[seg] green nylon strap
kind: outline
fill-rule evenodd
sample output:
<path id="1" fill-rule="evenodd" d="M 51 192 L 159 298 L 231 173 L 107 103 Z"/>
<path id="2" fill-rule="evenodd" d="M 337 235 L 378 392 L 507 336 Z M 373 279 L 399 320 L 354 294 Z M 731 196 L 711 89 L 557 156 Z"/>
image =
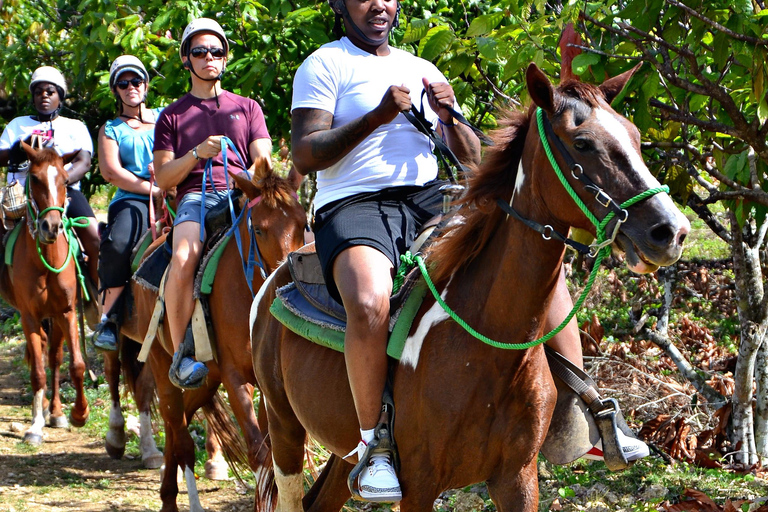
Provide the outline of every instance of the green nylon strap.
<path id="1" fill-rule="evenodd" d="M 497 348 L 521 350 L 529 348 L 548 341 L 562 330 L 571 320 L 582 305 L 591 290 L 601 263 L 603 259 L 610 251 L 609 245 L 602 245 L 606 240 L 605 228 L 615 215 L 614 211 L 609 212 L 602 221 L 598 221 L 594 214 L 590 212 L 565 178 L 555 159 L 543 128 L 543 111 L 538 107 L 536 112 L 541 142 L 551 164 L 563 186 L 588 219 L 596 226 L 596 244 L 599 248 L 597 252 L 595 262 L 586 286 L 580 295 L 567 317 L 554 329 L 540 338 L 524 343 L 513 343 L 499 342 L 491 339 L 476 331 L 455 313 L 443 300 L 429 276 L 425 263 L 420 255 L 413 256 L 409 252 L 400 257 L 403 264 L 409 266 L 418 265 L 427 285 L 435 299 L 451 318 L 455 321 L 471 335 L 484 343 Z M 621 204 L 621 209 L 625 209 L 636 203 L 661 192 L 669 193 L 667 185 L 646 190 Z M 400 283 L 402 279 L 398 272 Z"/>
<path id="2" fill-rule="evenodd" d="M 58 274 L 62 272 L 68 265 L 70 261 L 74 258 L 76 268 L 77 278 L 83 292 L 83 298 L 86 302 L 90 300 L 90 297 L 86 287 L 85 278 L 76 256 L 79 252 L 79 246 L 76 237 L 72 232 L 72 228 L 87 228 L 90 224 L 90 219 L 86 217 L 78 217 L 70 218 L 65 216 L 64 207 L 49 207 L 34 216 L 35 220 L 49 211 L 59 211 L 62 215 L 62 221 L 64 229 L 64 236 L 68 246 L 67 256 L 63 264 L 57 268 L 49 264 L 42 253 L 39 240 L 36 236 L 35 241 L 38 255 L 45 268 L 51 272 Z"/>

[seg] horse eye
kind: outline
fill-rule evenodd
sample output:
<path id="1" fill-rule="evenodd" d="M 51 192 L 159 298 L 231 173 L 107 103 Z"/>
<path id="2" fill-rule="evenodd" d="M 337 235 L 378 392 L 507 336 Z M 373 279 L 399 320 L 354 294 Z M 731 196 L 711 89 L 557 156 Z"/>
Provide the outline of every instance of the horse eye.
<path id="1" fill-rule="evenodd" d="M 573 146 L 576 150 L 583 152 L 588 151 L 593 148 L 592 147 L 592 143 L 584 139 L 578 139 L 574 141 Z"/>

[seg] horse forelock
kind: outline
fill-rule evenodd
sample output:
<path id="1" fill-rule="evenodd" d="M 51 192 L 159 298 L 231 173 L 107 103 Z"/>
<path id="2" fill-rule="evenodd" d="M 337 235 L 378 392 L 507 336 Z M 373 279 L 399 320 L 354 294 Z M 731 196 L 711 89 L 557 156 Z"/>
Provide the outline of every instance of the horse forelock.
<path id="1" fill-rule="evenodd" d="M 580 103 L 582 108 L 586 107 L 592 109 L 600 107 L 600 102 L 605 100 L 604 95 L 600 89 L 595 85 L 574 80 L 566 80 L 557 87 L 555 97 L 555 115 L 560 115 L 566 110 L 578 108 Z"/>
<path id="2" fill-rule="evenodd" d="M 502 113 L 498 129 L 489 134 L 495 144 L 488 148 L 482 163 L 467 179 L 467 193 L 457 202 L 463 207 L 460 211 L 463 218 L 462 222 L 453 223 L 448 226 L 437 243 L 432 246 L 428 252 L 431 266 L 431 275 L 436 282 L 440 282 L 448 278 L 454 270 L 472 261 L 485 247 L 504 217 L 500 209 L 496 207 L 496 200 L 500 198 L 508 201 L 512 194 L 515 186 L 518 167 L 522 156 L 524 144 L 534 111 L 533 107 L 526 112 L 509 110 Z"/>
<path id="3" fill-rule="evenodd" d="M 261 191 L 260 200 L 268 207 L 274 209 L 281 207 L 286 207 L 295 203 L 296 195 L 288 179 L 282 177 L 272 171 L 259 175 L 255 175 L 253 181 L 254 185 Z"/>

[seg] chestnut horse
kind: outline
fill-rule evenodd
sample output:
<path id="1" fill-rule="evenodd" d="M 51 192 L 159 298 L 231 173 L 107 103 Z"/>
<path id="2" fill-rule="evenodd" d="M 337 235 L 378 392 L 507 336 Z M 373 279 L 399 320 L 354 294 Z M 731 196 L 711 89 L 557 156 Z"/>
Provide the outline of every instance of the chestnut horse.
<path id="1" fill-rule="evenodd" d="M 202 510 L 197 495 L 194 473 L 195 447 L 188 430 L 189 421 L 200 407 L 212 407 L 220 384 L 224 384 L 233 411 L 245 439 L 245 461 L 254 472 L 271 463 L 253 406 L 254 391 L 257 384 L 250 357 L 248 314 L 253 295 L 248 285 L 237 244 L 232 239 L 222 255 L 208 301 L 211 325 L 217 358 L 206 363 L 209 369 L 206 383 L 200 388 L 183 392 L 171 383 L 168 376 L 173 351 L 167 326 L 163 323 L 151 348 L 148 360 L 156 383 L 161 413 L 165 424 L 165 468 L 160 489 L 163 512 L 177 511 L 176 498 L 178 493 L 177 468 L 183 469 L 190 498 L 190 511 Z M 296 191 L 289 181 L 273 173 L 265 159 L 256 165 L 253 178 L 249 180 L 242 175 L 234 176 L 235 184 L 245 193 L 241 203 L 250 210 L 237 225 L 246 252 L 250 238 L 254 239 L 267 275 L 293 251 L 302 246 L 307 222 L 306 213 L 296 197 Z M 138 340 L 146 331 L 155 302 L 155 294 L 132 282 L 137 309 L 135 326 L 123 324 L 122 333 Z M 243 454 L 235 453 L 242 440 L 239 434 L 220 430 L 221 424 L 206 411 L 210 442 L 220 441 L 231 457 Z M 250 285 L 257 290 L 264 280 L 257 270 Z M 164 240 L 162 236 L 154 243 L 155 247 Z"/>
<path id="2" fill-rule="evenodd" d="M 76 308 L 78 281 L 75 252 L 76 241 L 73 229 L 73 220 L 66 217 L 67 196 L 66 192 L 67 174 L 63 166 L 73 155 L 62 157 L 52 148 L 35 149 L 22 141 L 22 147 L 29 157 L 30 165 L 26 181 L 26 199 L 27 203 L 26 228 L 22 227 L 14 247 L 11 267 L 3 265 L 0 275 L 0 293 L 7 302 L 19 310 L 26 343 L 25 359 L 30 366 L 33 395 L 32 426 L 24 433 L 24 441 L 38 446 L 43 441 L 44 407 L 46 390 L 45 351 L 48 346 L 48 363 L 52 378 L 48 425 L 57 428 L 67 428 L 68 421 L 62 410 L 59 383 L 65 340 L 69 347 L 71 383 L 76 392 L 75 403 L 70 412 L 70 422 L 77 427 L 84 426 L 89 415 L 89 406 L 83 390 L 85 365 L 78 336 Z M 45 319 L 51 319 L 50 328 L 47 333 L 43 325 Z"/>
<path id="3" fill-rule="evenodd" d="M 546 435 L 557 395 L 541 345 L 521 350 L 501 350 L 470 335 L 458 322 L 453 321 L 429 293 L 414 320 L 401 359 L 393 369 L 392 386 L 397 420 L 393 428 L 401 460 L 400 481 L 403 494 L 401 511 L 430 511 L 441 491 L 485 481 L 498 511 L 536 511 L 538 506 L 537 455 Z M 505 344 L 527 344 L 541 337 L 565 252 L 564 244 L 552 238 L 553 232 L 567 233 L 570 226 L 597 231 L 558 179 L 543 147 L 532 109 L 527 113 L 508 113 L 479 169 L 468 177 L 461 222 L 456 222 L 428 253 L 429 269 L 440 297 L 469 326 L 490 339 Z M 358 445 L 358 424 L 342 354 L 309 342 L 285 328 L 268 313 L 277 289 L 291 281 L 287 265 L 280 266 L 263 285 L 251 309 L 253 365 L 266 402 L 279 510 L 337 511 L 350 496 L 346 480 L 355 462 L 341 459 Z M 631 70 L 596 87 L 569 80 L 556 89 L 534 63 L 527 70 L 527 87 L 532 100 L 543 112 L 568 155 L 554 152 L 567 182 L 594 217 L 603 218 L 609 212 L 578 179 L 578 168 L 564 162 L 575 161 L 596 185 L 620 205 L 659 185 L 642 161 L 639 130 L 609 106 L 631 75 Z M 649 272 L 678 260 L 689 224 L 666 193 L 658 193 L 630 207 L 616 239 L 623 246 L 634 269 Z M 333 454 L 309 493 L 302 498 L 303 443 L 308 433 Z M 500 208 L 499 202 L 543 228 L 544 237 Z M 264 497 L 263 507 L 275 502 L 273 497 Z"/>

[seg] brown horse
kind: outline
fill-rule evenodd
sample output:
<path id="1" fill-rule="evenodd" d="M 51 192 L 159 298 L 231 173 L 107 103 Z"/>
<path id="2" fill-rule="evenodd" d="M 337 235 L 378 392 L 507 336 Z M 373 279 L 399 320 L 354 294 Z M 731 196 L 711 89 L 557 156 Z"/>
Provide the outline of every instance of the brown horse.
<path id="1" fill-rule="evenodd" d="M 207 412 L 216 405 L 217 390 L 222 382 L 227 391 L 230 404 L 245 439 L 245 461 L 254 472 L 272 461 L 267 459 L 268 451 L 253 407 L 253 397 L 256 384 L 250 354 L 248 315 L 252 298 L 236 243 L 231 241 L 222 255 L 208 301 L 212 331 L 216 349 L 216 358 L 208 362 L 209 374 L 203 387 L 182 392 L 170 382 L 168 375 L 172 354 L 168 329 L 163 323 L 150 351 L 148 360 L 155 378 L 166 435 L 165 464 L 160 491 L 164 512 L 177 511 L 176 498 L 178 493 L 177 466 L 183 468 L 190 497 L 190 510 L 202 510 L 197 495 L 194 473 L 194 443 L 188 431 L 189 421 L 199 408 L 204 407 L 209 424 L 209 443 L 220 441 L 230 456 L 239 455 L 234 452 L 242 441 L 239 434 L 220 430 L 224 426 Z M 267 275 L 290 253 L 302 246 L 307 215 L 298 201 L 295 189 L 288 180 L 282 178 L 272 172 L 265 159 L 256 166 L 252 180 L 239 175 L 233 178 L 245 195 L 242 200 L 251 210 L 237 225 L 246 251 L 250 238 L 254 237 Z M 134 283 L 131 287 L 134 294 L 137 308 L 137 329 L 130 335 L 131 326 L 124 324 L 122 332 L 137 340 L 145 332 L 155 301 L 155 295 Z M 251 284 L 256 291 L 264 280 L 256 270 Z M 252 225 L 249 230 L 247 220 L 249 216 Z"/>
<path id="2" fill-rule="evenodd" d="M 70 243 L 77 244 L 69 220 L 64 214 L 67 197 L 66 190 L 67 174 L 62 165 L 75 155 L 62 158 L 53 148 L 35 149 L 22 141 L 22 147 L 29 157 L 30 163 L 26 185 L 27 214 L 26 219 L 27 229 L 22 228 L 13 250 L 12 266 L 3 266 L 0 275 L 0 293 L 7 302 L 19 310 L 26 343 L 25 359 L 31 367 L 31 382 L 33 391 L 32 426 L 24 433 L 24 442 L 41 445 L 43 437 L 45 395 L 46 391 L 45 350 L 48 345 L 48 363 L 52 378 L 48 425 L 57 428 L 68 427 L 68 422 L 63 413 L 59 390 L 60 368 L 63 361 L 64 341 L 68 344 L 71 359 L 69 371 L 72 385 L 77 393 L 70 415 L 72 425 L 79 427 L 84 425 L 89 415 L 89 407 L 83 389 L 85 365 L 79 341 L 76 313 L 77 275 L 74 250 Z M 43 322 L 46 318 L 51 320 L 49 333 L 44 329 Z"/>
<path id="3" fill-rule="evenodd" d="M 393 428 L 401 459 L 402 512 L 429 511 L 441 491 L 485 481 L 498 510 L 535 511 L 538 505 L 537 454 L 544 440 L 555 403 L 555 390 L 541 345 L 524 350 L 502 350 L 477 340 L 451 318 L 430 294 L 426 296 L 407 339 L 401 361 L 394 368 L 392 384 L 397 420 Z M 467 324 L 490 339 L 506 343 L 522 343 L 540 338 L 561 268 L 565 245 L 551 238 L 552 232 L 567 233 L 570 226 L 596 231 L 558 179 L 544 151 L 532 110 L 508 114 L 480 168 L 468 178 L 467 194 L 461 199 L 463 219 L 442 236 L 428 255 L 429 268 L 440 296 Z M 255 372 L 266 401 L 278 495 L 278 510 L 336 511 L 351 497 L 345 480 L 354 465 L 341 459 L 355 448 L 360 436 L 343 354 L 315 345 L 284 328 L 268 311 L 278 288 L 290 282 L 287 265 L 282 265 L 262 287 L 252 307 L 252 352 Z M 534 103 L 544 112 L 563 148 L 599 188 L 619 204 L 659 185 L 642 162 L 638 129 L 609 106 L 631 75 L 631 71 L 609 80 L 599 87 L 569 81 L 556 89 L 533 63 L 527 70 L 527 88 Z M 666 193 L 659 193 L 630 208 L 617 236 L 635 270 L 650 271 L 678 260 L 689 224 Z M 307 495 L 302 498 L 302 448 L 307 432 L 334 454 Z M 578 171 L 556 150 L 557 159 L 570 185 L 594 215 L 602 219 L 608 212 L 577 179 Z M 544 237 L 497 206 L 497 200 L 544 228 Z"/>

